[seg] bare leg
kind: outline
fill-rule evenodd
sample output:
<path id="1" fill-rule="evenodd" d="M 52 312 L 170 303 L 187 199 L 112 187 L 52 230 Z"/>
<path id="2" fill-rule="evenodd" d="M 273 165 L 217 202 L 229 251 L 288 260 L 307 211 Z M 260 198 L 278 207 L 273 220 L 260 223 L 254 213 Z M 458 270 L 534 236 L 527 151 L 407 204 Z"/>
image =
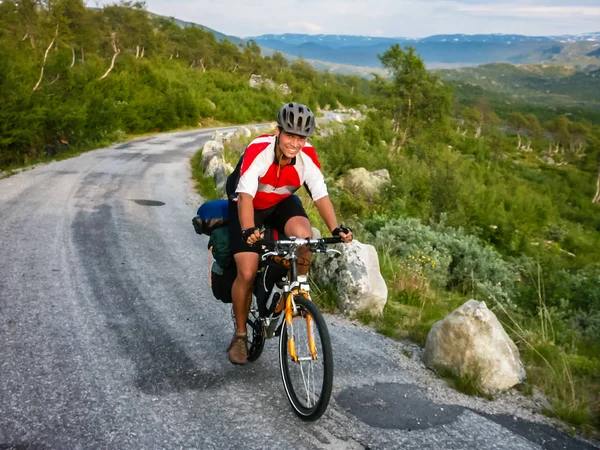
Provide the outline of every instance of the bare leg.
<path id="1" fill-rule="evenodd" d="M 258 254 L 250 252 L 244 252 L 233 255 L 237 266 L 237 276 L 232 287 L 232 293 L 233 309 L 235 317 L 236 329 L 236 333 L 246 333 L 246 323 L 249 313 L 251 303 L 254 280 L 258 269 L 259 258 Z"/>
<path id="2" fill-rule="evenodd" d="M 284 228 L 285 236 L 293 236 L 301 238 L 311 238 L 312 234 L 309 220 L 302 216 L 297 216 L 289 219 Z M 310 262 L 312 258 L 312 251 L 311 253 L 305 245 L 297 251 L 299 261 L 298 272 L 299 275 L 306 275 L 309 270 Z"/>

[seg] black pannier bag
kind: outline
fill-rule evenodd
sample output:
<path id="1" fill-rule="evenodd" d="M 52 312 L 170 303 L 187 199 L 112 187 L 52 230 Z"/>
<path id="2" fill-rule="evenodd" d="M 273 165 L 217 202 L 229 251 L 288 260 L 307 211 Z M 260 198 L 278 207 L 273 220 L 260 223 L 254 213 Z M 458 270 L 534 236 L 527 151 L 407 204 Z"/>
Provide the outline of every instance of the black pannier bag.
<path id="1" fill-rule="evenodd" d="M 212 254 L 214 261 L 211 268 L 211 287 L 214 297 L 225 303 L 232 303 L 231 290 L 232 286 L 237 274 L 237 268 L 229 244 L 229 231 L 227 225 L 212 229 L 210 238 L 208 243 L 208 247 Z"/>

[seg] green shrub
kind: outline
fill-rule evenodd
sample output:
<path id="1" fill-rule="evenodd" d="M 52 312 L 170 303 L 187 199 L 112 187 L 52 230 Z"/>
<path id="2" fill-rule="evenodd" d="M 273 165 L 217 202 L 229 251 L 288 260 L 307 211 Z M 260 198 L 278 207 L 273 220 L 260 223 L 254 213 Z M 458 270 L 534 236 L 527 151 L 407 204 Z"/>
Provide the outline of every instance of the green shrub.
<path id="1" fill-rule="evenodd" d="M 405 219 L 399 218 L 390 221 L 375 232 L 374 245 L 406 260 L 416 259 L 422 266 L 428 278 L 437 285 L 459 290 L 485 299 L 492 297 L 506 303 L 510 301 L 517 275 L 497 252 L 473 236 L 467 235 L 460 229 L 441 226 L 433 227 L 424 225 L 417 219 Z"/>

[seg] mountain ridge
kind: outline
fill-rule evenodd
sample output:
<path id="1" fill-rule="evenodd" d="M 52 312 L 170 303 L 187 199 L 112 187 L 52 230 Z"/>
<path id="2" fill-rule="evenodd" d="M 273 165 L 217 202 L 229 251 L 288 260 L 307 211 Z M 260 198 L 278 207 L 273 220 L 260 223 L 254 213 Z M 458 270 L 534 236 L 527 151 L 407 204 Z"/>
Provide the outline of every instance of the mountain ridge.
<path id="1" fill-rule="evenodd" d="M 258 45 L 298 57 L 343 64 L 373 67 L 381 65 L 377 55 L 383 53 L 393 44 L 411 45 L 428 65 L 435 64 L 486 64 L 496 62 L 519 64 L 554 62 L 562 64 L 572 63 L 581 65 L 600 64 L 600 59 L 594 51 L 600 47 L 600 32 L 591 32 L 578 35 L 543 36 L 530 36 L 514 34 L 478 34 L 474 35 L 458 34 L 435 35 L 422 38 L 398 38 L 352 35 L 316 35 L 287 33 L 279 35 L 269 34 L 245 38 L 254 40 Z"/>

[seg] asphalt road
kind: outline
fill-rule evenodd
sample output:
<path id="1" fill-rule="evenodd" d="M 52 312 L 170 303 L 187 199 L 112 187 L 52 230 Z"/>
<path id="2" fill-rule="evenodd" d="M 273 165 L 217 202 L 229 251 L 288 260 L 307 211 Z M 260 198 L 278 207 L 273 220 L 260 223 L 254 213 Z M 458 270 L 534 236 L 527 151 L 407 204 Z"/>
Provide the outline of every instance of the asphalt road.
<path id="1" fill-rule="evenodd" d="M 510 415 L 492 416 L 461 406 L 436 403 L 411 371 L 406 370 L 400 344 L 338 317 L 328 316 L 335 358 L 334 391 L 329 409 L 320 421 L 309 425 L 297 419 L 286 400 L 277 365 L 276 341 L 269 341 L 260 360 L 243 368 L 229 364 L 225 351 L 233 330 L 229 307 L 212 298 L 208 282 L 206 237 L 196 235 L 190 222 L 200 201 L 191 188 L 189 159 L 212 133 L 209 129 L 146 138 L 87 153 L 73 159 L 45 164 L 0 181 L 0 449 L 63 449 L 296 448 L 359 449 L 363 448 L 442 449 L 589 449 L 594 448 L 552 428 L 517 420 Z"/>

